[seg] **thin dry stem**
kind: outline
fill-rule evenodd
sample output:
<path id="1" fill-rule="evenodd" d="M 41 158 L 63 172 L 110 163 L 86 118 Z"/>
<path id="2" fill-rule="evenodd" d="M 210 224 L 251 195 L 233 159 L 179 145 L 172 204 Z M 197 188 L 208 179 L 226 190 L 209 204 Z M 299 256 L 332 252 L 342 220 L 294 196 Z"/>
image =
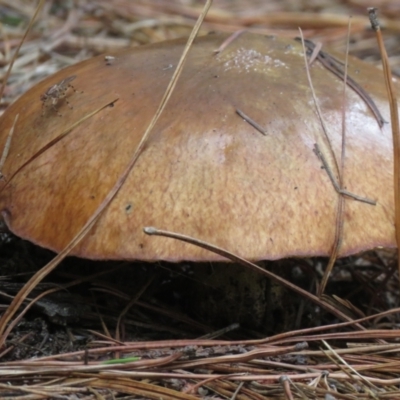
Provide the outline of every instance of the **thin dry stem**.
<path id="1" fill-rule="evenodd" d="M 398 268 L 399 280 L 400 278 L 400 135 L 399 118 L 397 100 L 393 85 L 393 81 L 388 58 L 381 31 L 375 8 L 368 8 L 372 28 L 375 31 L 382 60 L 383 69 L 385 82 L 389 100 L 391 121 L 393 145 L 394 174 L 394 196 L 396 240 L 398 251 Z"/>
<path id="2" fill-rule="evenodd" d="M 113 100 L 109 101 L 104 105 L 98 108 L 87 114 L 75 122 L 67 128 L 61 133 L 40 149 L 37 151 L 25 162 L 16 170 L 12 174 L 11 176 L 7 178 L 7 183 L 2 188 L 0 192 L 4 190 L 10 183 L 15 176 L 19 173 L 34 160 L 61 140 L 65 137 L 71 132 L 78 126 L 104 109 L 112 104 L 116 103 L 118 100 L 118 98 L 114 98 Z M 7 215 L 4 216 L 7 218 Z"/>
<path id="3" fill-rule="evenodd" d="M 144 232 L 149 235 L 154 235 L 167 237 L 183 241 L 200 247 L 220 255 L 232 261 L 240 264 L 258 273 L 263 275 L 313 302 L 344 321 L 349 321 L 352 319 L 334 307 L 308 292 L 286 280 L 261 267 L 226 250 L 201 240 L 177 233 L 163 230 L 152 227 L 145 227 Z M 354 324 L 361 329 L 366 329 L 358 324 Z"/>
<path id="4" fill-rule="evenodd" d="M 0 161 L 0 178 L 4 177 L 3 176 L 2 169 L 4 165 L 8 155 L 11 144 L 12 137 L 14 132 L 15 126 L 18 120 L 19 116 L 19 114 L 18 113 L 15 117 L 13 124 L 11 128 L 7 137 L 5 145 L 3 151 Z"/>
<path id="5" fill-rule="evenodd" d="M 330 259 L 321 282 L 317 291 L 317 295 L 321 298 L 333 267 L 340 249 L 342 227 L 343 223 L 337 223 L 341 221 L 343 205 L 342 196 L 339 191 L 339 195 L 337 208 L 337 212 L 335 228 L 335 237 Z M 341 181 L 339 165 L 331 143 L 319 105 L 317 101 L 310 74 L 309 65 L 307 61 L 306 50 L 303 33 L 300 28 L 300 33 L 304 51 L 305 63 L 308 80 L 312 93 L 316 109 L 328 146 L 329 151 L 334 162 L 336 172 L 339 177 L 339 183 Z M 334 176 L 328 163 L 325 160 L 325 168 L 332 182 L 335 182 Z M 316 154 L 320 157 L 323 163 L 325 158 L 319 148 L 318 144 L 315 145 Z M 335 190 L 337 187 L 341 189 L 339 185 L 334 183 Z"/>
<path id="6" fill-rule="evenodd" d="M 14 54 L 9 65 L 5 76 L 3 80 L 3 82 L 0 88 L 0 100 L 3 96 L 5 87 L 12 70 L 14 63 L 17 58 L 19 52 L 23 43 L 24 43 L 27 36 L 32 27 L 35 20 L 38 14 L 44 5 L 45 4 L 45 0 L 40 0 L 36 8 L 35 12 L 31 18 L 27 28 Z"/>
<path id="7" fill-rule="evenodd" d="M 330 256 L 329 261 L 320 284 L 318 292 L 318 296 L 321 297 L 324 292 L 329 279 L 329 277 L 334 266 L 340 250 L 341 244 L 343 239 L 344 219 L 345 200 L 344 196 L 339 196 L 337 207 L 335 230 L 335 242 Z M 342 116 L 342 141 L 341 154 L 340 167 L 338 171 L 339 183 L 340 188 L 344 187 L 345 156 L 346 142 L 346 91 L 347 81 L 348 59 L 348 47 L 351 24 L 349 19 L 348 30 L 348 37 L 346 50 L 345 73 L 344 72 L 343 91 Z"/>
<path id="8" fill-rule="evenodd" d="M 259 132 L 265 136 L 267 135 L 267 133 L 264 128 L 255 121 L 252 119 L 242 111 L 240 109 L 236 109 L 236 113 L 248 123 L 252 126 Z"/>

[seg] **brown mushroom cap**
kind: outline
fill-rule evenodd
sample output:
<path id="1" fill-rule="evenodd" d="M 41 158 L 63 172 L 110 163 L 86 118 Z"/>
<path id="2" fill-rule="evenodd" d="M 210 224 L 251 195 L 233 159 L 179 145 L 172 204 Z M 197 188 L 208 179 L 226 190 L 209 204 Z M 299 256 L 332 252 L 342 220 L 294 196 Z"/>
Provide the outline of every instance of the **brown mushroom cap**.
<path id="1" fill-rule="evenodd" d="M 215 260 L 221 257 L 194 246 L 166 238 L 145 236 L 143 227 L 153 226 L 186 234 L 212 243 L 252 260 L 302 256 L 329 255 L 333 246 L 338 196 L 313 149 L 315 143 L 324 141 L 321 125 L 316 113 L 306 75 L 301 42 L 245 33 L 217 55 L 214 51 L 226 39 L 226 35 L 211 35 L 196 39 L 176 88 L 164 112 L 150 136 L 144 151 L 120 192 L 87 237 L 73 251 L 74 255 L 96 259 L 189 260 Z M 126 50 L 115 54 L 111 64 L 101 56 L 80 63 L 61 71 L 34 87 L 7 109 L 0 121 L 0 149 L 4 144 L 15 117 L 19 114 L 7 159 L 2 171 L 8 183 L 1 182 L 0 207 L 12 232 L 44 247 L 60 252 L 92 215 L 127 165 L 158 106 L 185 45 L 184 39 Z M 343 243 L 339 255 L 344 256 L 379 246 L 394 247 L 393 174 L 391 129 L 389 122 L 381 129 L 365 102 L 352 89 L 347 88 L 347 134 L 345 186 L 352 193 L 377 200 L 376 207 L 346 198 Z M 311 68 L 314 85 L 336 154 L 340 154 L 343 82 L 316 61 Z M 352 58 L 348 72 L 372 97 L 386 120 L 390 120 L 383 78 L 380 70 Z M 45 108 L 43 116 L 40 97 L 53 85 L 73 75 L 75 91 L 68 89 L 66 96 L 73 109 L 61 98 L 54 108 Z M 108 106 L 74 127 L 70 133 L 12 176 L 35 153 L 86 115 L 116 100 L 113 106 Z M 236 114 L 236 109 L 240 109 L 265 129 L 265 136 Z"/>

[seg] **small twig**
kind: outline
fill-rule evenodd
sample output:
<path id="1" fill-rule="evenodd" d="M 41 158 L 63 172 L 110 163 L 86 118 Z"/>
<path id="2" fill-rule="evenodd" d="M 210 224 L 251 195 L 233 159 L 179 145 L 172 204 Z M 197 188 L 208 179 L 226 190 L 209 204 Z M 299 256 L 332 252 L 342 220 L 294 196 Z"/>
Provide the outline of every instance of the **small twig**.
<path id="1" fill-rule="evenodd" d="M 344 216 L 345 208 L 345 200 L 344 196 L 339 196 L 337 206 L 334 243 L 332 248 L 327 266 L 318 289 L 318 295 L 320 298 L 323 294 L 326 286 L 339 254 L 343 239 Z M 348 79 L 348 54 L 350 37 L 351 23 L 351 19 L 349 19 L 347 34 L 346 49 L 346 54 L 344 70 L 343 83 L 342 119 L 342 130 L 341 153 L 338 175 L 339 182 L 337 184 L 338 188 L 342 190 L 337 192 L 344 195 L 343 190 L 345 179 L 344 180 L 345 170 L 346 136 L 346 110 L 347 100 L 346 91 Z M 335 186 L 334 174 L 331 174 L 330 177 L 333 184 Z M 328 173 L 327 164 L 325 168 Z M 320 153 L 320 158 L 324 156 Z"/>
<path id="2" fill-rule="evenodd" d="M 377 393 L 378 389 L 374 384 L 369 381 L 357 371 L 339 355 L 337 351 L 330 346 L 326 340 L 322 340 L 322 342 L 328 349 L 342 364 L 347 366 L 349 369 L 351 371 L 360 378 L 361 381 L 365 383 L 367 387 L 371 388 L 372 387 Z M 327 356 L 328 358 L 332 358 L 330 356 L 325 350 L 321 349 Z M 344 369 L 342 369 L 340 364 L 338 364 L 338 367 L 343 370 L 343 372 L 347 374 L 348 372 Z"/>
<path id="3" fill-rule="evenodd" d="M 248 123 L 261 133 L 266 136 L 267 134 L 265 130 L 256 122 L 248 116 L 242 111 L 240 109 L 236 109 L 236 113 L 241 117 Z"/>
<path id="4" fill-rule="evenodd" d="M 35 10 L 34 14 L 30 20 L 27 28 L 12 58 L 6 73 L 3 79 L 3 81 L 0 87 L 0 99 L 2 98 L 7 82 L 12 70 L 15 61 L 17 57 L 22 45 L 31 29 L 36 18 L 39 12 L 42 8 L 46 0 L 40 0 Z M 1 170 L 7 157 L 15 124 L 18 117 L 18 114 L 14 120 L 14 124 L 7 138 L 7 139 L 0 163 L 0 178 L 3 177 Z"/>
<path id="5" fill-rule="evenodd" d="M 310 66 L 313 64 L 316 59 L 318 59 L 318 56 L 320 56 L 322 47 L 322 43 L 321 42 L 317 42 L 316 44 L 313 43 L 314 46 L 312 50 L 308 64 Z M 306 45 L 310 41 L 305 40 Z"/>
<path id="6" fill-rule="evenodd" d="M 306 50 L 306 43 L 301 29 L 299 29 L 300 34 L 300 38 L 304 51 L 304 58 L 308 83 L 310 88 L 314 104 L 324 136 L 330 153 L 335 164 L 334 168 L 339 174 L 339 165 L 335 154 L 333 148 L 329 134 L 324 120 L 322 114 L 314 88 L 311 76 L 310 70 L 307 59 Z"/>
<path id="7" fill-rule="evenodd" d="M 346 321 L 352 321 L 351 318 L 340 311 L 333 306 L 321 300 L 316 296 L 283 278 L 241 257 L 222 248 L 213 245 L 209 243 L 189 236 L 169 231 L 158 229 L 154 227 L 146 227 L 142 229 L 147 235 L 151 235 L 167 237 L 179 240 L 202 248 L 210 251 L 216 254 L 218 254 L 232 261 L 240 264 L 260 274 L 261 274 L 305 298 L 313 302 L 339 318 Z M 353 324 L 362 330 L 366 330 L 363 326 L 359 324 Z"/>
<path id="8" fill-rule="evenodd" d="M 295 383 L 289 376 L 288 376 L 285 375 L 280 378 L 280 382 L 287 385 L 288 391 L 289 392 L 285 392 L 285 395 L 290 394 L 288 395 L 292 396 L 292 393 L 290 389 L 290 385 L 294 387 L 296 389 L 303 399 L 307 399 L 309 398 L 300 385 Z M 287 400 L 294 400 L 293 397 L 287 397 L 286 396 Z"/>
<path id="9" fill-rule="evenodd" d="M 202 336 L 201 335 L 200 339 L 214 339 L 227 333 L 237 329 L 240 328 L 240 324 L 236 323 L 234 323 L 222 329 L 221 329 Z"/>
<path id="10" fill-rule="evenodd" d="M 312 94 L 317 113 L 319 118 L 324 135 L 328 144 L 328 147 L 335 163 L 335 170 L 340 174 L 339 164 L 338 164 L 336 156 L 333 150 L 333 148 L 324 119 L 323 119 L 321 110 L 319 106 L 313 85 L 308 65 L 307 59 L 305 59 L 306 71 L 309 84 Z M 376 202 L 353 194 L 341 188 L 340 187 L 335 178 L 331 168 L 322 153 L 316 144 L 313 151 L 320 157 L 336 191 L 339 193 L 346 195 L 360 201 L 365 202 L 372 205 L 376 205 Z M 301 29 L 300 31 L 301 38 L 303 46 L 305 50 L 305 43 L 303 35 Z"/>
<path id="11" fill-rule="evenodd" d="M 288 376 L 284 375 L 279 380 L 283 387 L 284 392 L 286 400 L 294 400 L 292 393 L 290 389 L 290 381 Z"/>
<path id="12" fill-rule="evenodd" d="M 109 101 L 104 105 L 93 111 L 87 114 L 82 118 L 75 122 L 64 130 L 64 131 L 38 150 L 26 161 L 13 172 L 11 176 L 7 178 L 6 184 L 0 191 L 0 193 L 5 189 L 10 182 L 21 170 L 27 166 L 34 160 L 57 143 L 57 142 L 61 140 L 71 132 L 75 128 L 108 106 L 117 102 L 118 98 Z"/>
<path id="13" fill-rule="evenodd" d="M 237 396 L 244 384 L 244 381 L 243 381 L 241 382 L 240 382 L 238 386 L 232 396 L 230 400 L 236 400 Z"/>
<path id="14" fill-rule="evenodd" d="M 117 325 L 115 335 L 116 340 L 121 340 L 121 326 L 122 320 L 129 310 L 138 300 L 146 290 L 153 281 L 155 277 L 156 276 L 151 276 L 148 280 L 142 287 L 139 291 L 135 293 L 131 299 L 121 312 L 118 317 Z"/>
<path id="15" fill-rule="evenodd" d="M 246 29 L 242 29 L 235 32 L 226 39 L 223 42 L 214 52 L 216 54 L 218 54 L 224 50 L 236 39 L 242 34 L 248 30 Z"/>
<path id="16" fill-rule="evenodd" d="M 30 31 L 37 16 L 45 3 L 45 0 L 40 0 L 40 1 L 37 6 L 34 14 L 31 18 L 29 22 L 28 26 L 16 50 L 10 63 L 4 78 L 3 81 L 2 85 L 0 87 L 0 100 L 3 96 L 4 90 L 6 85 L 15 61 L 17 57 L 23 43 L 24 43 L 27 36 Z"/>
<path id="17" fill-rule="evenodd" d="M 312 52 L 310 57 L 309 64 L 310 65 L 316 60 L 320 61 L 323 66 L 342 80 L 345 78 L 345 73 L 340 65 L 341 64 L 339 60 L 325 52 L 321 51 L 321 47 L 319 43 L 315 44 L 309 40 L 304 40 L 304 43 L 308 50 Z M 346 84 L 352 88 L 362 99 L 370 109 L 378 123 L 381 128 L 386 122 L 379 110 L 374 101 L 370 96 L 355 80 L 348 76 L 347 76 L 346 80 Z"/>
<path id="18" fill-rule="evenodd" d="M 323 167 L 326 171 L 336 191 L 340 194 L 345 195 L 354 199 L 358 201 L 366 203 L 374 206 L 377 204 L 376 201 L 357 195 L 346 190 L 341 188 L 336 180 L 332 171 L 326 160 L 325 156 L 321 152 L 317 143 L 316 144 L 315 142 L 313 151 L 318 157 L 321 161 L 323 165 Z"/>

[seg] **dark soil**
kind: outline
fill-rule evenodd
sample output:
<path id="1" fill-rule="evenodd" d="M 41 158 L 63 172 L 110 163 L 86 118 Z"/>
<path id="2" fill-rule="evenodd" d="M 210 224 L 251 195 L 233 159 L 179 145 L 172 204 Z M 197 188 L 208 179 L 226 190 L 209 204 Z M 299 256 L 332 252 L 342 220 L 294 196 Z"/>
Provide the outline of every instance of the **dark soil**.
<path id="1" fill-rule="evenodd" d="M 134 341 L 191 338 L 197 338 L 223 328 L 231 327 L 221 338 L 230 339 L 249 339 L 262 337 L 292 330 L 340 322 L 336 318 L 296 295 L 239 266 L 227 275 L 225 271 L 232 271 L 233 264 L 202 264 L 184 263 L 178 264 L 158 263 L 98 262 L 71 257 L 67 259 L 31 294 L 30 299 L 51 288 L 60 288 L 58 292 L 45 297 L 32 307 L 11 333 L 7 342 L 8 351 L 3 360 L 25 359 L 39 356 L 64 353 L 84 349 L 103 334 L 122 341 Z M 396 279 L 391 276 L 396 268 L 389 253 L 370 252 L 360 257 L 351 257 L 340 261 L 333 271 L 325 296 L 343 311 L 355 318 L 400 306 Z M 0 293 L 2 300 L 1 309 L 5 309 L 13 296 L 32 274 L 53 257 L 52 253 L 6 233 L 0 246 Z M 325 259 L 308 259 L 264 263 L 265 267 L 283 276 L 304 289 L 315 292 L 315 284 L 320 278 L 326 263 Z M 391 318 L 369 323 L 371 327 L 381 327 L 399 322 Z M 117 335 L 118 319 L 122 313 L 120 328 Z"/>

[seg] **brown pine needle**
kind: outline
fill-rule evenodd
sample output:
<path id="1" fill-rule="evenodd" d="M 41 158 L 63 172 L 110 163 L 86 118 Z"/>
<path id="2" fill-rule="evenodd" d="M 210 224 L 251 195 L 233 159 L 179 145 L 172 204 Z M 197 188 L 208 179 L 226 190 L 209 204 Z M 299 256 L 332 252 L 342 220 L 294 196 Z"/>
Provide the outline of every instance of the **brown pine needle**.
<path id="1" fill-rule="evenodd" d="M 310 58 L 308 63 L 310 67 L 314 61 L 317 60 L 328 70 L 344 82 L 346 77 L 346 84 L 354 90 L 360 97 L 363 100 L 374 116 L 379 126 L 382 128 L 385 122 L 386 122 L 379 110 L 375 102 L 365 89 L 352 78 L 343 70 L 342 63 L 334 57 L 327 53 L 321 50 L 322 47 L 320 43 L 315 44 L 309 40 L 304 40 L 304 43 L 309 52 L 311 52 Z"/>
<path id="2" fill-rule="evenodd" d="M 395 226 L 396 240 L 398 251 L 398 266 L 399 280 L 400 278 L 400 169 L 400 132 L 397 99 L 395 93 L 390 66 L 379 23 L 377 17 L 376 8 L 368 8 L 368 11 L 372 29 L 375 31 L 380 53 L 381 54 L 384 77 L 389 101 L 392 132 L 394 167 L 394 196 L 395 218 Z"/>
<path id="3" fill-rule="evenodd" d="M 337 181 L 325 157 L 319 148 L 318 144 L 314 143 L 314 152 L 318 157 L 321 161 L 323 166 L 335 189 L 338 193 L 352 198 L 358 201 L 375 206 L 378 203 L 374 200 L 357 195 L 346 190 L 341 188 L 341 185 Z"/>
<path id="4" fill-rule="evenodd" d="M 154 227 L 145 227 L 143 230 L 146 234 L 171 238 L 195 245 L 220 255 L 230 260 L 254 271 L 257 273 L 261 274 L 283 286 L 306 298 L 344 321 L 352 321 L 352 319 L 333 306 L 314 295 L 285 279 L 233 253 L 209 243 L 186 235 L 169 231 L 158 229 Z M 359 324 L 355 323 L 353 324 L 362 330 L 366 329 Z"/>
<path id="5" fill-rule="evenodd" d="M 236 109 L 236 113 L 248 123 L 265 136 L 267 135 L 267 134 L 264 128 L 255 121 L 242 111 L 240 109 Z"/>
<path id="6" fill-rule="evenodd" d="M 43 7 L 45 3 L 45 0 L 40 0 L 40 1 L 37 6 L 34 14 L 30 20 L 27 28 L 14 54 L 9 65 L 1 86 L 0 87 L 0 100 L 3 96 L 3 95 L 7 82 L 12 70 L 14 63 L 17 57 L 23 43 L 24 43 L 27 36 L 31 29 L 36 18 L 40 11 Z"/>
<path id="7" fill-rule="evenodd" d="M 4 190 L 5 188 L 17 174 L 42 154 L 49 149 L 66 136 L 78 126 L 82 123 L 95 115 L 104 109 L 112 104 L 115 104 L 118 100 L 118 98 L 115 98 L 111 101 L 107 101 L 107 103 L 85 115 L 81 118 L 65 129 L 58 135 L 53 139 L 41 148 L 34 153 L 33 155 L 8 177 L 5 177 L 7 182 L 5 186 L 0 190 Z M 7 149 L 7 143 L 6 145 L 4 151 Z"/>
<path id="8" fill-rule="evenodd" d="M 334 163 L 334 169 L 339 179 L 339 184 L 337 184 L 332 171 L 325 158 L 319 148 L 318 144 L 315 144 L 314 151 L 324 164 L 324 166 L 332 182 L 335 189 L 340 187 L 342 180 L 338 161 L 334 152 L 333 148 L 317 99 L 311 77 L 309 65 L 307 59 L 305 42 L 302 30 L 299 29 L 304 52 L 305 64 L 308 81 L 309 85 L 320 122 L 329 151 Z M 318 297 L 320 298 L 324 291 L 327 282 L 337 257 L 341 245 L 342 227 L 341 219 L 343 204 L 342 196 L 340 192 L 338 192 L 339 196 L 338 201 L 338 209 L 335 230 L 335 237 L 328 265 L 326 269 L 322 280 L 317 292 Z"/>
<path id="9" fill-rule="evenodd" d="M 12 126 L 7 137 L 5 145 L 3 151 L 0 161 L 0 178 L 3 178 L 4 174 L 3 176 L 2 170 L 8 155 L 11 144 L 12 137 L 14 132 L 15 126 L 19 117 L 18 113 L 15 118 Z"/>
<path id="10" fill-rule="evenodd" d="M 318 289 L 318 296 L 320 297 L 323 293 L 328 282 L 331 273 L 339 254 L 343 238 L 344 220 L 345 199 L 340 190 L 340 195 L 338 199 L 337 212 L 336 216 L 335 237 L 334 245 L 330 256 L 329 261 L 320 285 Z M 345 112 L 346 108 L 346 94 L 347 78 L 348 56 L 348 49 L 351 24 L 349 19 L 348 30 L 348 35 L 346 49 L 346 59 L 343 86 L 342 122 L 342 143 L 340 163 L 338 171 L 339 183 L 339 187 L 341 191 L 344 186 L 344 176 L 345 156 L 346 134 L 346 126 L 345 122 L 346 114 Z"/>

